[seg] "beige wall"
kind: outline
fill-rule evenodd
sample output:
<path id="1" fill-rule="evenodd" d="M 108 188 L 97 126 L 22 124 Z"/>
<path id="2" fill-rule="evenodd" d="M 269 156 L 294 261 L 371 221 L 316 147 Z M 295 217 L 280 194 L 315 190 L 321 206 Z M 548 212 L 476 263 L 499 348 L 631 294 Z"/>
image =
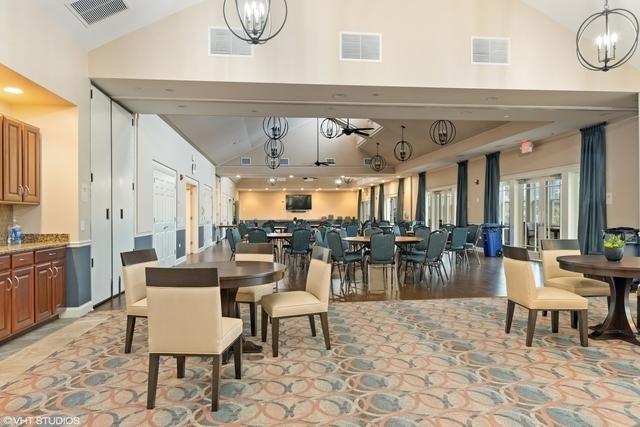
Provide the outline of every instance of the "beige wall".
<path id="1" fill-rule="evenodd" d="M 612 204 L 607 206 L 608 226 L 629 226 L 640 228 L 639 165 L 639 147 L 638 118 L 635 118 L 612 124 L 607 127 L 607 192 L 611 193 Z"/>
<path id="2" fill-rule="evenodd" d="M 291 219 L 295 217 L 303 219 L 319 219 L 324 216 L 334 215 L 334 217 L 357 216 L 357 191 L 315 191 L 311 193 L 299 193 L 312 195 L 312 210 L 303 213 L 286 211 L 285 204 L 285 194 L 293 194 L 289 192 L 253 191 L 238 191 L 240 215 L 241 220 Z"/>

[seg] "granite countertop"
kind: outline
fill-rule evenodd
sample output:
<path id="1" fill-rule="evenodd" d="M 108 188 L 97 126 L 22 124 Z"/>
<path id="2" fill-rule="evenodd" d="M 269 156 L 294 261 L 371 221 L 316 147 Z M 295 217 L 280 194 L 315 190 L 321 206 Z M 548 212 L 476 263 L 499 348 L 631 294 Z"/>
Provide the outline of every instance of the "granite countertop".
<path id="1" fill-rule="evenodd" d="M 68 234 L 24 234 L 22 244 L 8 245 L 6 243 L 0 244 L 0 255 L 5 255 L 15 253 L 48 249 L 62 247 L 66 247 L 69 243 L 69 238 Z"/>

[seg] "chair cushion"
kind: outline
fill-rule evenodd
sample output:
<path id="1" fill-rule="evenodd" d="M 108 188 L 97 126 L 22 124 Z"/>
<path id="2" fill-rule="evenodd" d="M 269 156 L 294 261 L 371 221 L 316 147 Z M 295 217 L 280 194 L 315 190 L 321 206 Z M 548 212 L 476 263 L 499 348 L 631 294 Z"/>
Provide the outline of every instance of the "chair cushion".
<path id="1" fill-rule="evenodd" d="M 313 295 L 305 291 L 292 291 L 290 292 L 282 292 L 264 296 L 262 299 L 262 306 L 269 316 L 276 318 L 280 317 L 297 316 L 325 312 L 328 310 L 327 304 L 324 304 Z"/>
<path id="2" fill-rule="evenodd" d="M 584 310 L 588 309 L 588 300 L 585 298 L 574 293 L 559 288 L 549 287 L 543 287 L 541 288 L 536 288 L 535 295 L 528 308 L 532 309 L 551 310 Z"/>
<path id="3" fill-rule="evenodd" d="M 213 354 L 220 354 L 234 342 L 238 337 L 242 335 L 243 329 L 243 323 L 241 319 L 222 317 L 222 331 L 223 335 L 219 346 Z"/>
<path id="4" fill-rule="evenodd" d="M 126 311 L 127 315 L 130 315 L 142 317 L 146 317 L 147 315 L 147 298 L 144 298 L 127 307 Z"/>
<path id="5" fill-rule="evenodd" d="M 253 286 L 239 288 L 236 297 L 236 302 L 241 302 L 248 303 L 253 302 L 258 303 L 266 295 L 273 294 L 273 284 L 269 284 L 265 285 Z"/>
<path id="6" fill-rule="evenodd" d="M 350 252 L 345 254 L 344 258 L 344 262 L 360 262 L 362 259 L 362 254 L 359 252 Z"/>
<path id="7" fill-rule="evenodd" d="M 544 282 L 545 287 L 551 287 L 563 289 L 585 297 L 604 296 L 610 296 L 610 289 L 608 284 L 598 280 L 583 277 L 569 276 L 567 277 L 559 277 L 548 279 Z"/>

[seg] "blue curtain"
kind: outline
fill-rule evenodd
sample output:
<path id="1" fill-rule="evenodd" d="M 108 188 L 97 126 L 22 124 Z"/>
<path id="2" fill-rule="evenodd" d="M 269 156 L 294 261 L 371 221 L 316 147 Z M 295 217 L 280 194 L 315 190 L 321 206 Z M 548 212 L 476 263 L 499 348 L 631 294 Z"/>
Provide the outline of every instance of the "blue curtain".
<path id="1" fill-rule="evenodd" d="M 486 155 L 485 188 L 484 215 L 484 223 L 499 223 L 499 196 L 500 174 L 500 163 L 499 165 L 500 152 L 490 154 Z"/>
<path id="2" fill-rule="evenodd" d="M 384 184 L 380 184 L 379 186 L 378 205 L 378 220 L 380 221 L 385 220 L 384 213 Z"/>
<path id="3" fill-rule="evenodd" d="M 360 189 L 359 191 L 358 189 L 357 206 L 357 217 L 358 221 L 362 221 L 362 216 L 363 212 L 361 211 L 362 193 L 362 189 Z"/>
<path id="4" fill-rule="evenodd" d="M 602 253 L 603 249 L 602 233 L 607 224 L 606 207 L 606 142 L 605 123 L 581 129 L 581 150 L 579 196 L 578 238 L 582 254 Z"/>
<path id="5" fill-rule="evenodd" d="M 375 187 L 372 186 L 370 189 L 370 220 L 374 222 L 375 214 Z"/>
<path id="6" fill-rule="evenodd" d="M 415 217 L 415 221 L 420 221 L 424 223 L 426 219 L 425 213 L 426 207 L 426 202 L 425 198 L 426 194 L 426 172 L 421 172 L 418 176 L 418 186 L 417 201 Z"/>
<path id="7" fill-rule="evenodd" d="M 467 226 L 468 216 L 467 196 L 468 192 L 467 186 L 468 184 L 468 161 L 466 160 L 458 162 L 457 192 L 456 205 L 456 225 L 462 227 Z"/>
<path id="8" fill-rule="evenodd" d="M 400 178 L 398 182 L 397 201 L 396 218 L 393 220 L 397 223 L 404 219 L 404 178 Z"/>

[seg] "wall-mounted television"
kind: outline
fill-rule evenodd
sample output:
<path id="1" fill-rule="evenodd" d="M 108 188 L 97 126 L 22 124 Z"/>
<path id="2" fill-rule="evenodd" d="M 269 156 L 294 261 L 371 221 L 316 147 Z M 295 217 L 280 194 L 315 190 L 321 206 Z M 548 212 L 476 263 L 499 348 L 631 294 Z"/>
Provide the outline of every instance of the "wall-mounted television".
<path id="1" fill-rule="evenodd" d="M 312 199 L 311 195 L 294 194 L 296 195 L 286 195 L 286 211 L 307 211 L 312 209 Z"/>

